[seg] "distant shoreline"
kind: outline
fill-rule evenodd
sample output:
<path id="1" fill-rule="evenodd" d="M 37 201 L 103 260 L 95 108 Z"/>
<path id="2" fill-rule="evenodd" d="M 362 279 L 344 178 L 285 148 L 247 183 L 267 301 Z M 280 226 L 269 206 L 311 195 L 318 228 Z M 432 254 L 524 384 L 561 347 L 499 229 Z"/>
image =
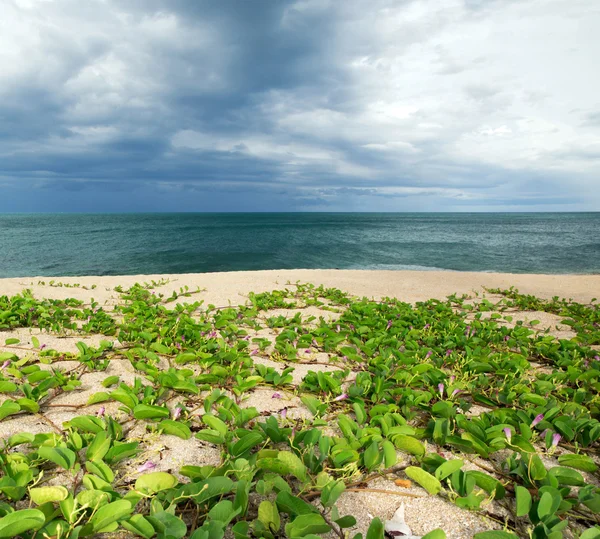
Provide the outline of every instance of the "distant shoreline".
<path id="1" fill-rule="evenodd" d="M 286 288 L 297 282 L 310 283 L 331 288 L 338 288 L 354 295 L 379 298 L 395 297 L 408 302 L 424 301 L 433 298 L 443 299 L 452 294 L 482 294 L 485 288 L 516 288 L 522 293 L 547 298 L 557 296 L 582 302 L 589 302 L 596 297 L 600 298 L 600 275 L 527 274 L 445 271 L 361 270 L 324 270 L 298 269 L 294 270 L 270 270 L 200 273 L 62 277 L 21 277 L 0 279 L 0 295 L 12 295 L 30 288 L 36 297 L 59 298 L 73 297 L 82 299 L 92 297 L 101 304 L 113 295 L 115 286 L 129 287 L 135 283 L 164 283 L 153 289 L 168 296 L 186 286 L 192 291 L 199 288 L 204 291 L 193 295 L 189 301 L 203 300 L 208 304 L 222 305 L 243 303 L 250 292 L 260 292 Z"/>

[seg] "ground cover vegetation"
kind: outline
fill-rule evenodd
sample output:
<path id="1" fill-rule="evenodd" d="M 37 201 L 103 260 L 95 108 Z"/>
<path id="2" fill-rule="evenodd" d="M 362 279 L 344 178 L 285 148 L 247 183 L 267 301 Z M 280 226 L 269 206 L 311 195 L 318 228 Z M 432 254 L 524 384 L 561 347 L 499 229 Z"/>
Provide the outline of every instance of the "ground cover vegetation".
<path id="1" fill-rule="evenodd" d="M 29 328 L 61 335 L 103 335 L 98 347 L 78 342 L 76 354 L 45 348 L 34 335 L 28 348 L 16 337 L 7 337 L 0 353 L 0 422 L 50 410 L 61 395 L 79 392 L 84 373 L 104 372 L 114 359 L 128 360 L 137 374 L 131 384 L 110 375 L 86 402 L 69 406 L 73 417 L 40 433 L 19 432 L 0 440 L 0 537 L 76 539 L 122 533 L 148 538 L 273 538 L 358 537 L 355 517 L 340 513 L 336 504 L 346 490 L 368 489 L 372 479 L 390 475 L 399 484 L 415 484 L 464 510 L 486 515 L 491 529 L 476 534 L 477 539 L 578 537 L 588 539 L 600 537 L 600 482 L 598 478 L 600 423 L 600 310 L 594 301 L 587 305 L 561 299 L 543 300 L 511 290 L 489 290 L 495 299 L 458 297 L 408 304 L 396 299 L 373 300 L 349 297 L 343 291 L 298 283 L 283 290 L 249 295 L 247 305 L 206 306 L 185 288 L 167 298 L 153 290 L 163 283 L 148 283 L 117 290 L 120 299 L 112 308 L 73 299 L 55 300 L 34 297 L 30 292 L 0 297 L 0 332 Z M 128 436 L 140 423 L 148 434 L 166 434 L 188 441 L 194 439 L 220 450 L 220 464 L 205 465 L 189 462 L 172 472 L 154 471 L 151 461 L 143 462 L 143 440 Z M 264 386 L 275 390 L 273 398 L 298 397 L 307 413 L 296 417 L 286 407 L 273 415 L 244 404 L 247 397 Z M 549 333 L 536 331 L 536 320 L 512 323 L 514 310 L 554 313 L 577 334 L 573 339 L 557 339 Z M 375 515 L 365 534 L 367 539 L 384 537 L 384 521 Z M 306 316 L 301 310 L 311 306 L 336 315 L 331 318 Z M 295 383 L 294 369 L 307 364 L 316 366 Z M 316 354 L 327 353 L 329 370 L 317 370 Z M 272 340 L 255 334 L 265 327 L 277 332 Z M 438 528 L 424 536 L 430 539 L 446 537 Z M 111 402 L 119 407 L 116 413 L 105 412 Z M 76 362 L 70 370 L 59 366 L 65 361 Z"/>

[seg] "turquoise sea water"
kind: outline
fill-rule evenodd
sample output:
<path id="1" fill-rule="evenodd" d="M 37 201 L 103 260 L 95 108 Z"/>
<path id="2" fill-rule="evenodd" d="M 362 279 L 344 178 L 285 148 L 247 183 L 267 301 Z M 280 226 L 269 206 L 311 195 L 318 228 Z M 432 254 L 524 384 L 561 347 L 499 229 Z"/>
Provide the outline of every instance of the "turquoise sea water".
<path id="1" fill-rule="evenodd" d="M 0 277 L 177 273 L 298 268 L 382 269 L 435 269 L 524 273 L 600 273 L 600 213 L 464 214 L 271 213 L 265 214 L 164 214 L 0 214 Z"/>

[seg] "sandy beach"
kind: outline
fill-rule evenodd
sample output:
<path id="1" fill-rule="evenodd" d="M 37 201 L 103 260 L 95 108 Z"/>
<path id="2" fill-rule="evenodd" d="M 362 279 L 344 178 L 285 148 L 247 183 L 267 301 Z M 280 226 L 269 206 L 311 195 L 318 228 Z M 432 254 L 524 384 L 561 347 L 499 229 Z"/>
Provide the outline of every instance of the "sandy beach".
<path id="1" fill-rule="evenodd" d="M 245 304 L 249 293 L 283 289 L 298 282 L 337 288 L 356 296 L 378 299 L 391 296 L 410 303 L 436 298 L 443 299 L 451 294 L 467 294 L 473 302 L 484 296 L 494 298 L 483 289 L 516 287 L 520 292 L 544 298 L 565 297 L 585 304 L 600 296 L 600 275 L 549 275 L 396 271 L 296 270 L 166 275 L 98 276 L 53 278 L 35 277 L 0 279 L 0 295 L 12 296 L 30 288 L 35 298 L 76 298 L 88 303 L 93 299 L 108 312 L 120 299 L 115 287 L 127 288 L 135 283 L 157 284 L 151 289 L 167 297 L 187 286 L 194 293 L 189 299 L 181 297 L 180 302 L 202 301 L 220 307 Z M 345 492 L 338 504 L 342 513 L 355 515 L 358 522 L 357 531 L 364 531 L 373 516 L 389 519 L 402 501 L 406 506 L 406 519 L 415 534 L 422 535 L 437 527 L 443 528 L 450 539 L 471 538 L 474 533 L 497 527 L 496 523 L 468 511 L 464 511 L 436 496 L 429 496 L 419 487 L 401 488 L 383 476 L 370 484 L 371 492 Z M 87 399 L 102 389 L 102 380 L 114 374 L 130 384 L 138 374 L 126 358 L 113 358 L 107 371 L 83 373 L 78 390 L 61 395 L 53 401 L 53 407 L 40 410 L 39 414 L 8 418 L 0 423 L 0 439 L 25 430 L 33 433 L 50 431 L 80 413 L 96 414 L 101 405 L 86 405 Z M 144 442 L 144 458 L 156 460 L 159 470 L 176 472 L 182 464 L 217 465 L 220 459 L 219 450 L 193 438 L 186 442 L 173 436 L 148 436 L 142 423 L 131 431 L 129 436 L 136 436 Z M 55 335 L 30 328 L 20 328 L 10 331 L 0 331 L 0 352 L 13 352 L 20 358 L 29 357 L 35 362 L 38 352 L 32 344 L 35 335 L 43 345 L 63 353 L 77 353 L 77 340 L 96 347 L 103 336 Z M 311 415 L 295 394 L 284 400 L 273 399 L 273 389 L 260 387 L 243 400 L 243 406 L 255 406 L 260 413 L 279 413 L 284 406 L 290 409 L 289 418 L 310 419 Z M 515 312 L 514 320 L 541 320 L 537 330 L 547 330 L 557 338 L 571 339 L 575 334 L 567 326 L 560 326 L 560 318 L 549 313 Z M 332 357 L 318 351 L 307 364 L 295 364 L 294 383 L 297 387 L 308 371 L 332 371 L 339 367 L 327 364 Z M 283 364 L 270 357 L 270 349 L 253 357 L 254 361 L 281 371 Z M 303 313 L 332 320 L 340 314 L 308 306 Z M 54 368 L 73 369 L 79 364 L 71 360 L 55 361 L 50 365 L 39 365 L 44 369 Z M 255 334 L 274 342 L 277 331 L 265 327 Z M 108 402 L 105 412 L 118 415 L 118 403 Z M 21 341 L 17 347 L 3 346 L 5 339 L 15 337 Z M 478 470 L 478 460 L 467 463 L 468 469 Z M 281 309 L 279 314 L 292 315 L 294 310 Z M 117 537 L 134 537 L 123 533 Z"/>
<path id="2" fill-rule="evenodd" d="M 435 298 L 442 299 L 453 293 L 460 294 L 482 293 L 483 288 L 504 288 L 515 287 L 522 293 L 547 298 L 557 296 L 588 303 L 594 297 L 600 297 L 600 275 L 561 275 L 428 271 L 304 270 L 306 269 L 194 274 L 180 274 L 113 276 L 57 277 L 31 277 L 0 279 L 0 294 L 11 295 L 30 288 L 34 294 L 50 298 L 67 298 L 88 299 L 92 297 L 101 304 L 114 296 L 113 288 L 118 285 L 127 287 L 133 284 L 168 279 L 168 283 L 160 287 L 161 293 L 170 294 L 187 285 L 191 291 L 201 287 L 202 292 L 193 297 L 214 305 L 241 304 L 249 292 L 260 292 L 284 288 L 286 284 L 300 282 L 337 288 L 356 296 L 379 299 L 383 297 L 394 297 L 410 303 Z M 81 285 L 77 288 L 54 286 L 48 286 L 52 280 L 56 284 Z M 95 289 L 86 291 L 83 287 L 89 288 L 95 284 Z"/>

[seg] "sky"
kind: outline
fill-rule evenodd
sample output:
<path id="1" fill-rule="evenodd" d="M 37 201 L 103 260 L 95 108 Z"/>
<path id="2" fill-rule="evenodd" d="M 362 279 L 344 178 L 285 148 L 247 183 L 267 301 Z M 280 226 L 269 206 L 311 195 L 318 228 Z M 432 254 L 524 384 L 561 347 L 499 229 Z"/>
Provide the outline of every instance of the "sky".
<path id="1" fill-rule="evenodd" d="M 600 1 L 589 0 L 2 0 L 0 22 L 0 211 L 600 211 Z"/>

